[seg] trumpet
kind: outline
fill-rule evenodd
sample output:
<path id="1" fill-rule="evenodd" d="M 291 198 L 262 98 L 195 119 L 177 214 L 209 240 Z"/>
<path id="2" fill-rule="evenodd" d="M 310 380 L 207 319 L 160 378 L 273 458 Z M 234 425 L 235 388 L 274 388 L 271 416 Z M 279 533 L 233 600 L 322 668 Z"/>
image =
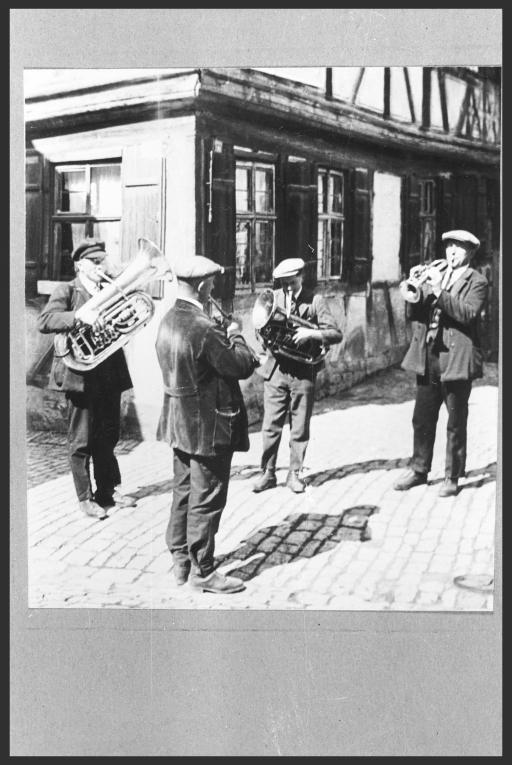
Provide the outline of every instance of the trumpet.
<path id="1" fill-rule="evenodd" d="M 416 299 L 419 295 L 419 288 L 428 278 L 429 270 L 433 268 L 437 270 L 442 274 L 445 272 L 448 267 L 448 262 L 444 259 L 439 259 L 429 262 L 412 267 L 408 278 L 402 283 L 404 292 Z"/>
<path id="2" fill-rule="evenodd" d="M 224 310 L 215 299 L 209 296 L 207 306 L 208 304 L 208 315 L 226 332 L 230 324 L 234 321 L 238 324 L 241 324 L 235 320 L 232 313 L 229 313 Z M 261 362 L 259 355 L 253 348 L 246 343 L 251 352 L 256 366 L 260 366 Z M 215 313 L 212 313 L 212 307 L 216 313 L 217 312 L 220 316 L 215 315 Z"/>

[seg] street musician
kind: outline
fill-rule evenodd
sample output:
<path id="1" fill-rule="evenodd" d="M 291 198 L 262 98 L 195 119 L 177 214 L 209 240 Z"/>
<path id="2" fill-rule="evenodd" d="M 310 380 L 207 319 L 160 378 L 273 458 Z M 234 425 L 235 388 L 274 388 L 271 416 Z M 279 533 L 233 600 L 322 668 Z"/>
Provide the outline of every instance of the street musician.
<path id="1" fill-rule="evenodd" d="M 277 455 L 287 414 L 290 420 L 289 469 L 286 484 L 294 493 L 305 492 L 305 483 L 301 475 L 304 459 L 310 436 L 310 422 L 313 408 L 315 385 L 318 372 L 326 365 L 322 358 L 319 363 L 312 364 L 298 357 L 294 359 L 287 355 L 280 354 L 278 349 L 264 342 L 266 357 L 259 371 L 264 379 L 264 415 L 262 428 L 263 448 L 261 462 L 262 473 L 253 486 L 253 492 L 257 493 L 277 486 L 276 473 Z M 280 288 L 274 291 L 275 302 L 280 312 L 293 321 L 293 316 L 299 317 L 299 321 L 293 333 L 293 341 L 298 349 L 314 340 L 325 348 L 342 341 L 342 334 L 324 298 L 303 286 L 304 261 L 300 258 L 291 258 L 282 261 L 274 270 L 273 277 L 280 281 Z"/>

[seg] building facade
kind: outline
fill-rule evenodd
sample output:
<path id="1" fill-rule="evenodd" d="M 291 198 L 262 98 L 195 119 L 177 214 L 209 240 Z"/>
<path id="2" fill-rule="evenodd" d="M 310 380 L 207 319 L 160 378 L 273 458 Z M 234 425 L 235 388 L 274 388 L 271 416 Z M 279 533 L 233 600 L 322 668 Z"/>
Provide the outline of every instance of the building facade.
<path id="1" fill-rule="evenodd" d="M 56 281 L 73 279 L 72 249 L 83 235 L 101 236 L 121 264 L 137 256 L 137 238 L 147 236 L 172 258 L 204 254 L 227 268 L 215 291 L 218 302 L 242 318 L 247 341 L 259 348 L 251 323 L 252 307 L 259 291 L 272 284 L 272 268 L 285 257 L 302 257 L 306 262 L 306 281 L 327 297 L 344 333 L 343 343 L 330 349 L 327 366 L 319 377 L 318 396 L 334 395 L 373 372 L 399 362 L 407 347 L 409 332 L 398 284 L 413 265 L 441 256 L 440 233 L 451 228 L 469 228 L 481 241 L 477 265 L 489 279 L 490 299 L 482 317 L 485 357 L 497 359 L 500 228 L 500 68 L 347 67 L 343 68 L 138 70 L 127 75 L 114 70 L 92 82 L 90 71 L 42 73 L 41 82 L 26 88 L 26 288 L 28 423 L 35 428 L 63 427 L 63 397 L 45 390 L 51 351 L 49 338 L 36 332 L 34 322 Z M 154 320 L 125 348 L 135 388 L 123 401 L 124 432 L 147 439 L 154 437 L 163 393 L 153 344 L 159 320 L 173 302 L 174 284 L 158 282 L 148 286 L 157 306 Z M 243 387 L 253 422 L 262 414 L 262 381 L 256 373 Z"/>

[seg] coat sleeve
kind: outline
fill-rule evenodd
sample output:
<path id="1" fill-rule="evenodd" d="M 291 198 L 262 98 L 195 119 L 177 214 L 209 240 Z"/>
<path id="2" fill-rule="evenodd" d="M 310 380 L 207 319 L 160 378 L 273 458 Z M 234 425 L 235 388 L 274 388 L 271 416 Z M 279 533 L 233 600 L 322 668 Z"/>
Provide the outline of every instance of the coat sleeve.
<path id="1" fill-rule="evenodd" d="M 456 321 L 464 325 L 470 324 L 480 313 L 485 303 L 487 295 L 487 283 L 485 279 L 480 279 L 473 283 L 467 293 L 462 295 L 453 295 L 445 290 L 442 290 L 437 301 L 437 306 Z"/>
<path id="2" fill-rule="evenodd" d="M 205 334 L 201 353 L 220 376 L 238 379 L 244 379 L 250 376 L 258 364 L 257 360 L 242 335 L 234 335 L 228 340 L 222 331 L 216 327 L 209 327 Z"/>
<path id="3" fill-rule="evenodd" d="M 435 301 L 435 297 L 428 286 L 421 285 L 420 288 L 420 294 L 419 299 L 416 303 L 406 302 L 406 315 L 408 319 L 422 323 L 428 322 L 430 315 L 430 311 Z"/>
<path id="4" fill-rule="evenodd" d="M 327 301 L 321 295 L 315 295 L 312 306 L 313 310 L 313 318 L 315 318 L 322 335 L 323 342 L 328 345 L 332 345 L 340 343 L 343 339 L 343 335 L 330 309 Z"/>
<path id="5" fill-rule="evenodd" d="M 75 311 L 71 309 L 71 301 L 72 287 L 67 283 L 63 283 L 58 285 L 52 294 L 45 308 L 37 319 L 37 329 L 42 333 L 48 333 L 68 331 L 75 325 Z"/>

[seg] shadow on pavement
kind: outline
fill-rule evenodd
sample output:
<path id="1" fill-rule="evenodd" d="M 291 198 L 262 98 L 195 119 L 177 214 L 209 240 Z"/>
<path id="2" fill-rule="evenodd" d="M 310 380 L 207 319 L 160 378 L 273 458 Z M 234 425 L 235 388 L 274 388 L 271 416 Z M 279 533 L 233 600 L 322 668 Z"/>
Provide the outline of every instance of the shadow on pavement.
<path id="1" fill-rule="evenodd" d="M 312 513 L 292 514 L 278 525 L 265 527 L 254 534 L 242 543 L 236 550 L 216 558 L 216 567 L 230 566 L 229 573 L 245 581 L 251 579 L 269 568 L 302 559 L 308 559 L 320 553 L 328 551 L 343 541 L 365 541 L 371 538 L 368 523 L 369 517 L 379 511 L 376 505 L 359 505 L 347 509 L 340 515 L 335 515 Z"/>
<path id="2" fill-rule="evenodd" d="M 468 489 L 478 488 L 490 482 L 496 481 L 497 463 L 493 461 L 483 468 L 467 471 L 465 476 L 466 482 L 459 486 L 459 492 Z M 439 484 L 443 482 L 444 478 L 440 478 L 427 482 L 431 485 Z M 478 480 L 470 480 L 475 477 Z"/>
<path id="3" fill-rule="evenodd" d="M 406 468 L 409 463 L 409 458 L 396 458 L 394 459 L 377 459 L 349 464 L 343 466 L 305 475 L 304 479 L 307 485 L 312 486 L 319 486 L 330 480 L 337 480 L 356 473 L 365 473 L 377 470 L 392 470 L 400 468 Z M 253 477 L 262 471 L 259 467 L 252 465 L 234 467 L 230 480 L 239 480 Z"/>

